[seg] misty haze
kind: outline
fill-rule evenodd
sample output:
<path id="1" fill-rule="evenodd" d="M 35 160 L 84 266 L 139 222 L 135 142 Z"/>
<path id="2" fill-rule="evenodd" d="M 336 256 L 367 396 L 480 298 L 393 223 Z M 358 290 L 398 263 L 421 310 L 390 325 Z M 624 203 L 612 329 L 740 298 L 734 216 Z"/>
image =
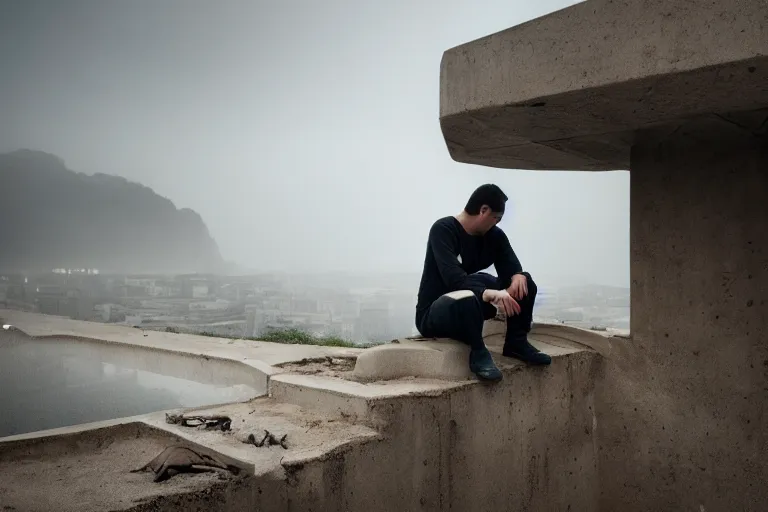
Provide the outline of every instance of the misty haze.
<path id="1" fill-rule="evenodd" d="M 65 2 L 0 2 L 0 306 L 149 329 L 265 339 L 277 331 L 351 344 L 379 342 L 415 334 L 415 304 L 430 227 L 437 219 L 459 213 L 476 186 L 495 182 L 510 198 L 501 224 L 525 270 L 532 274 L 540 288 L 533 319 L 590 328 L 626 330 L 629 326 L 629 174 L 625 172 L 564 173 L 496 169 L 456 163 L 449 156 L 438 122 L 440 58 L 444 50 L 573 4 L 561 1 L 515 2 L 496 0 L 425 2 L 288 1 L 284 2 L 107 2 L 72 0 Z"/>

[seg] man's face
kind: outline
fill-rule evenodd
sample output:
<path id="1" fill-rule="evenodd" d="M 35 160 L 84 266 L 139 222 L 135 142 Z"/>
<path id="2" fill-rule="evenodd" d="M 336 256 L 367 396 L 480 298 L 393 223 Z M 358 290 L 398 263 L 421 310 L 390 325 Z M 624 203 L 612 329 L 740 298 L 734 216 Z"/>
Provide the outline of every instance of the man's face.
<path id="1" fill-rule="evenodd" d="M 491 210 L 489 206 L 484 205 L 480 211 L 480 216 L 478 226 L 478 228 L 483 234 L 488 232 L 491 228 L 497 225 L 501 220 L 505 212 L 495 212 Z"/>

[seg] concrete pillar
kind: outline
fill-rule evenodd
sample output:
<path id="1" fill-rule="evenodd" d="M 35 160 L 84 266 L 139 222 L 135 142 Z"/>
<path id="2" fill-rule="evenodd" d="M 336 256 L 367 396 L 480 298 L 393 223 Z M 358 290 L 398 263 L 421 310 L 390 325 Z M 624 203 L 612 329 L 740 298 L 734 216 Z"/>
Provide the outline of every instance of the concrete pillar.
<path id="1" fill-rule="evenodd" d="M 734 126 L 726 134 L 721 130 L 704 133 L 697 128 L 668 135 L 656 134 L 642 139 L 631 152 L 631 341 L 620 345 L 609 365 L 601 412 L 601 450 L 602 510 L 762 510 L 768 502 L 768 356 L 768 138 L 747 127 Z M 762 124 L 768 113 L 761 113 L 753 127 Z"/>

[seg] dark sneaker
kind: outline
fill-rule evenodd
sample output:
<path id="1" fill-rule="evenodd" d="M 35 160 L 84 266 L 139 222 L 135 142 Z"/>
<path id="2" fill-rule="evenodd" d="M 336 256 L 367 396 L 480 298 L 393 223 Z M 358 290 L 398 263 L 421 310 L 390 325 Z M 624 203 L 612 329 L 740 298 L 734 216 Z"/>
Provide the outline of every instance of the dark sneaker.
<path id="1" fill-rule="evenodd" d="M 502 380 L 502 373 L 496 366 L 494 363 L 491 355 L 487 348 L 471 350 L 469 366 L 471 371 L 476 374 L 479 379 L 487 381 L 497 382 Z"/>
<path id="2" fill-rule="evenodd" d="M 506 340 L 503 351 L 503 356 L 516 358 L 532 365 L 547 365 L 551 364 L 551 356 L 541 352 L 529 343 L 526 336 L 510 338 Z"/>

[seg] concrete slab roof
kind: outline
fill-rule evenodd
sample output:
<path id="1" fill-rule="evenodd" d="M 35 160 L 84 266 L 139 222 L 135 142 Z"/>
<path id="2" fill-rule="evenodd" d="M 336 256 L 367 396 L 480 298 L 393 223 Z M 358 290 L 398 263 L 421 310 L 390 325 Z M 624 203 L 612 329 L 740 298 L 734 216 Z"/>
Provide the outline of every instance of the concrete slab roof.
<path id="1" fill-rule="evenodd" d="M 725 125 L 734 121 L 723 116 L 768 107 L 768 3 L 763 1 L 727 0 L 716 2 L 700 0 L 667 1 L 663 0 L 589 0 L 518 26 L 448 50 L 442 57 L 440 83 L 440 124 L 451 156 L 455 161 L 502 168 L 569 170 L 606 170 L 629 169 L 629 152 L 638 131 L 662 126 L 671 130 L 696 117 L 712 118 Z"/>

